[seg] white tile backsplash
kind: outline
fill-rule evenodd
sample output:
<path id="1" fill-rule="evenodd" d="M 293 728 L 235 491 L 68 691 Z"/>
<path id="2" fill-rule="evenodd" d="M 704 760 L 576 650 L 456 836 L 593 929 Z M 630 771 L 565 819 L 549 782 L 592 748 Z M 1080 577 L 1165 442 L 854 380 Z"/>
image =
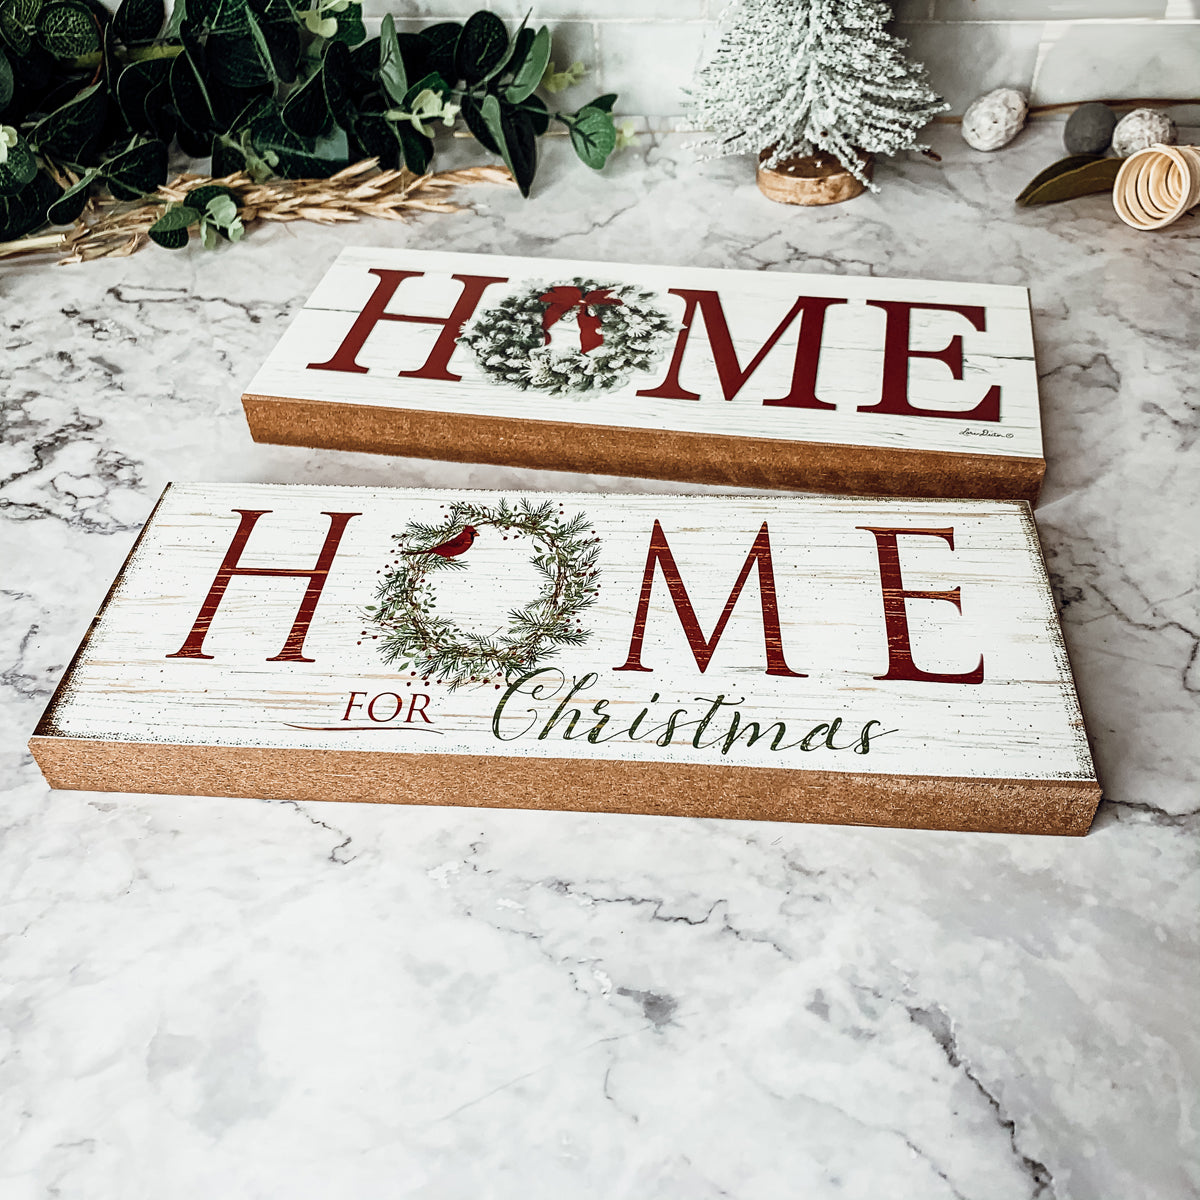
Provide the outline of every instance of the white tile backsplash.
<path id="1" fill-rule="evenodd" d="M 958 114 L 975 96 L 1002 84 L 1030 91 L 1034 103 L 1060 103 L 1095 98 L 1200 97 L 1200 0 L 895 0 L 896 32 L 910 40 L 912 55 L 927 65 L 932 82 Z M 592 69 L 585 82 L 556 98 L 557 108 L 575 107 L 600 92 L 618 92 L 617 112 L 650 117 L 655 128 L 678 126 L 686 89 L 728 0 L 364 0 L 365 16 L 377 19 L 390 10 L 410 29 L 441 20 L 462 19 L 483 6 L 515 24 L 532 8 L 531 23 L 551 25 L 555 60 L 560 67 L 578 58 Z"/>
<path id="2" fill-rule="evenodd" d="M 690 85 L 700 61 L 707 27 L 704 22 L 665 22 L 598 22 L 601 75 L 610 90 L 619 93 L 618 109 L 625 113 L 659 115 L 679 113 L 686 88 Z"/>
<path id="3" fill-rule="evenodd" d="M 1176 96 L 1200 97 L 1200 21 L 1174 23 L 1152 22 L 1141 24 L 1070 24 L 1045 48 L 1036 76 L 1035 98 L 1038 103 L 1062 103 L 1088 96 L 1116 98 L 1162 98 Z M 1180 81 L 1190 80 L 1191 91 L 1179 91 Z"/>
<path id="4" fill-rule="evenodd" d="M 927 65 L 931 84 L 950 104 L 952 113 L 960 114 L 975 97 L 994 88 L 1005 86 L 1029 90 L 1043 35 L 1043 22 L 1006 21 L 973 24 L 967 28 L 939 23 L 897 23 L 893 32 L 909 41 L 909 56 Z M 947 52 L 948 29 L 956 34 L 954 53 Z"/>

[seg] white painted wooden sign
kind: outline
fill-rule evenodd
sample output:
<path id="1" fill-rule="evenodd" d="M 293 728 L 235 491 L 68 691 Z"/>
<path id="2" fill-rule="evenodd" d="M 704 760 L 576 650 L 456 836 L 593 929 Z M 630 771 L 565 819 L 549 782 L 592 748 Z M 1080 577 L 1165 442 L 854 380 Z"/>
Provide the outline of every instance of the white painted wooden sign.
<path id="1" fill-rule="evenodd" d="M 1012 286 L 578 262 L 391 249 L 345 249 L 242 397 L 252 434 L 261 441 L 535 467 L 741 485 L 876 494 L 1036 499 L 1044 468 L 1029 302 L 1025 289 Z"/>
<path id="2" fill-rule="evenodd" d="M 226 484 L 171 486 L 163 496 L 30 742 L 35 756 L 55 787 L 573 809 L 1079 834 L 1086 831 L 1099 795 L 1032 518 L 1025 503 L 842 498 L 516 494 Z"/>

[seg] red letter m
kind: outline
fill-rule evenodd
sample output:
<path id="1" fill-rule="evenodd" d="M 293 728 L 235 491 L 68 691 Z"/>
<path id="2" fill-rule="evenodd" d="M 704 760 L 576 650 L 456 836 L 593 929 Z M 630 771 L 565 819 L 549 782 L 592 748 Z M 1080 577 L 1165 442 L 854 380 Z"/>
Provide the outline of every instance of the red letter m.
<path id="1" fill-rule="evenodd" d="M 843 298 L 803 296 L 797 299 L 791 309 L 746 366 L 741 366 L 718 293 L 710 290 L 670 289 L 670 293 L 683 298 L 686 308 L 666 379 L 656 387 L 639 391 L 637 395 L 650 398 L 698 400 L 701 395 L 681 387 L 680 374 L 685 350 L 698 314 L 702 316 L 722 392 L 727 402 L 735 397 L 790 326 L 800 317 L 801 321 L 790 389 L 787 395 L 761 401 L 766 406 L 789 407 L 829 410 L 837 406 L 819 400 L 814 393 L 827 309 L 833 305 L 847 303 Z"/>
<path id="2" fill-rule="evenodd" d="M 656 565 L 660 567 L 698 668 L 703 673 L 708 666 L 753 566 L 757 565 L 767 662 L 766 674 L 799 678 L 805 676 L 788 668 L 784 657 L 768 527 L 764 522 L 749 552 L 710 638 L 705 638 L 674 558 L 659 521 L 655 519 L 649 548 L 627 661 L 613 670 L 651 671 L 640 663 Z"/>

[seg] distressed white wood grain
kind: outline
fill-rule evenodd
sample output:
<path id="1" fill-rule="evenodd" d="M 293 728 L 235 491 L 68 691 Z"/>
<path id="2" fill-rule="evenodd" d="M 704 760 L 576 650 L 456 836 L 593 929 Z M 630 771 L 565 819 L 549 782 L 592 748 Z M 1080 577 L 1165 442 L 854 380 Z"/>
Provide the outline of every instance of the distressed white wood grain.
<path id="1" fill-rule="evenodd" d="M 1001 285 L 636 265 L 358 247 L 345 248 L 247 388 L 247 394 L 407 409 L 786 440 L 1041 458 L 1042 451 L 1037 383 L 1028 296 L 1025 288 Z M 453 274 L 507 277 L 485 291 L 479 312 L 536 284 L 568 283 L 575 275 L 642 286 L 659 294 L 662 310 L 679 321 L 685 302 L 667 289 L 713 289 L 719 293 L 740 364 L 747 367 L 799 296 L 846 298 L 828 310 L 815 394 L 836 411 L 763 406 L 763 399 L 788 394 L 800 325 L 793 322 L 733 400 L 724 399 L 700 319 L 695 323 L 683 361 L 681 380 L 700 401 L 639 397 L 636 391 L 657 386 L 666 376 L 671 347 L 657 366 L 616 391 L 555 397 L 496 384 L 480 370 L 469 350 L 459 346 L 450 365 L 462 382 L 397 378 L 397 371 L 421 368 L 441 327 L 381 320 L 357 358 L 367 375 L 308 369 L 332 357 L 379 281 L 370 268 L 425 272 L 400 283 L 387 311 L 446 317 L 463 291 Z M 858 412 L 880 399 L 885 314 L 869 300 L 984 306 L 987 329 L 978 333 L 960 313 L 915 311 L 910 344 L 915 350 L 941 350 L 957 334 L 963 338 L 964 378 L 957 382 L 944 362 L 919 358 L 909 362 L 909 392 L 912 404 L 953 413 L 972 410 L 993 383 L 1002 387 L 1000 422 Z"/>
<path id="2" fill-rule="evenodd" d="M 568 515 L 584 511 L 600 539 L 601 599 L 583 618 L 591 639 L 552 660 L 565 680 L 597 675 L 578 701 L 584 715 L 603 697 L 612 716 L 628 721 L 645 705 L 658 725 L 677 707 L 694 721 L 719 694 L 728 699 L 710 728 L 718 734 L 736 710 L 743 721 L 785 721 L 791 742 L 811 728 L 841 717 L 848 744 L 866 721 L 882 722 L 867 755 L 848 750 L 770 751 L 768 740 L 697 750 L 687 725 L 667 747 L 621 737 L 599 744 L 536 736 L 570 683 L 552 700 L 513 699 L 496 737 L 491 718 L 504 691 L 493 686 L 451 692 L 383 665 L 362 614 L 393 551 L 392 536 L 413 520 L 436 522 L 455 498 L 494 505 L 503 494 L 306 486 L 217 484 L 170 487 L 51 711 L 51 732 L 64 737 L 179 743 L 693 762 L 915 775 L 1087 780 L 1093 775 L 1071 676 L 1028 507 L 1010 502 L 577 494 L 529 497 L 556 500 Z M 705 635 L 710 634 L 760 526 L 769 525 L 785 658 L 806 679 L 767 676 L 757 573 L 752 572 L 706 672 L 700 673 L 660 572 L 655 579 L 642 659 L 652 673 L 614 672 L 627 655 L 654 520 L 661 521 Z M 311 569 L 330 524 L 325 512 L 361 512 L 348 524 L 304 646 L 313 663 L 266 661 L 280 650 L 308 581 L 258 577 L 233 580 L 203 647 L 212 660 L 168 658 L 183 644 L 238 524 L 235 509 L 266 510 L 246 545 L 242 566 Z M 506 611 L 537 593 L 528 547 L 486 528 L 463 560 L 470 569 L 442 575 L 438 597 L 462 627 L 488 633 L 503 625 Z M 961 612 L 945 600 L 908 600 L 914 662 L 925 671 L 968 672 L 983 655 L 986 678 L 978 685 L 880 680 L 889 662 L 876 543 L 860 526 L 954 529 L 954 549 L 937 537 L 899 537 L 904 586 L 911 590 L 961 590 Z M 354 692 L 428 695 L 429 724 L 396 721 L 367 729 L 337 728 Z M 514 735 L 537 715 L 530 734 Z"/>

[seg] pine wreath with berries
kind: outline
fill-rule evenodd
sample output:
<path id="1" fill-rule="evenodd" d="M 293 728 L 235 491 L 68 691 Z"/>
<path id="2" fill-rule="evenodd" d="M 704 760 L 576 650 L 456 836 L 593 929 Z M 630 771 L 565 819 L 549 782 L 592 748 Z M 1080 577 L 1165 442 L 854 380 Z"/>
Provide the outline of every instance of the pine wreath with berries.
<path id="1" fill-rule="evenodd" d="M 465 686 L 479 686 L 529 671 L 565 646 L 583 645 L 591 634 L 579 624 L 579 616 L 597 600 L 599 538 L 591 535 L 588 515 L 580 512 L 568 519 L 551 503 L 534 504 L 523 498 L 513 507 L 505 500 L 494 506 L 455 501 L 442 524 L 432 525 L 414 521 L 393 538 L 398 544 L 397 565 L 384 572 L 376 592 L 377 604 L 366 607 L 367 618 L 381 630 L 383 661 L 455 689 Z M 444 556 L 444 547 L 456 544 L 466 530 L 489 528 L 530 537 L 536 546 L 530 561 L 545 581 L 533 602 L 508 612 L 508 625 L 502 634 L 487 636 L 461 630 L 453 621 L 437 615 L 436 580 L 442 573 L 469 569 L 461 553 Z"/>
<path id="2" fill-rule="evenodd" d="M 457 340 L 472 351 L 483 374 L 499 384 L 556 395 L 611 391 L 623 385 L 633 374 L 653 368 L 680 326 L 657 307 L 655 294 L 635 286 L 576 277 L 567 284 L 536 284 L 479 314 Z M 552 345 L 551 330 L 559 323 L 580 328 L 580 348 Z"/>

